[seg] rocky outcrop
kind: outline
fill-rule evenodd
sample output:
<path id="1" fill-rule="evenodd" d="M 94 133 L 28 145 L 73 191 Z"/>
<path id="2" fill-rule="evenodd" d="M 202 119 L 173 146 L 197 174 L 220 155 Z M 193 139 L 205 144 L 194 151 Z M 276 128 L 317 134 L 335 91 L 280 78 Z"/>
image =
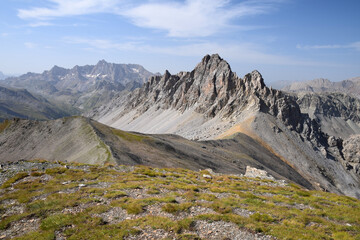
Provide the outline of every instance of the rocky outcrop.
<path id="1" fill-rule="evenodd" d="M 355 135 L 344 141 L 343 145 L 344 147 L 343 151 L 344 157 L 344 164 L 347 170 L 351 171 L 360 176 L 360 135 Z"/>
<path id="2" fill-rule="evenodd" d="M 257 178 L 271 180 L 275 180 L 274 177 L 269 174 L 264 170 L 259 169 L 248 166 L 246 167 L 246 171 L 244 175 L 246 177 Z"/>

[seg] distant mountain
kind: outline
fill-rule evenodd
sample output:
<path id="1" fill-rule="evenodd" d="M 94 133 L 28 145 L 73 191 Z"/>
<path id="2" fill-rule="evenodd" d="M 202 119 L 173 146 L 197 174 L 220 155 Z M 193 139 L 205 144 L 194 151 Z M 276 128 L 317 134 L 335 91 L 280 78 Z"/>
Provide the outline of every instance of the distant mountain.
<path id="1" fill-rule="evenodd" d="M 49 119 L 53 119 L 76 114 L 79 114 L 79 111 L 65 104 L 58 104 L 51 102 L 40 96 L 36 96 L 24 89 L 13 89 L 7 88 L 0 86 L 0 122 L 6 119 L 19 118 L 44 120 Z"/>
<path id="2" fill-rule="evenodd" d="M 5 79 L 3 83 L 14 88 L 23 88 L 46 97 L 66 102 L 85 111 L 101 105 L 103 103 L 108 101 L 121 91 L 130 91 L 142 85 L 150 76 L 154 75 L 139 65 L 135 64 L 119 64 L 109 63 L 104 60 L 100 60 L 96 65 L 76 66 L 71 69 L 67 69 L 55 66 L 49 71 L 45 71 L 41 74 L 33 73 L 29 73 L 16 77 L 12 77 Z"/>
<path id="3" fill-rule="evenodd" d="M 295 82 L 282 88 L 282 90 L 290 92 L 340 92 L 349 94 L 355 97 L 360 98 L 360 77 L 356 77 L 338 82 L 333 82 L 326 79 L 321 78 L 308 81 L 300 82 Z"/>
<path id="4" fill-rule="evenodd" d="M 277 81 L 273 81 L 268 83 L 267 85 L 275 89 L 281 90 L 283 88 L 296 82 L 297 81 L 287 80 L 279 80 Z"/>
<path id="5" fill-rule="evenodd" d="M 2 80 L 6 78 L 8 76 L 4 75 L 0 70 L 0 80 Z"/>
<path id="6" fill-rule="evenodd" d="M 320 96 L 316 94 L 302 97 L 267 87 L 260 73 L 256 70 L 240 78 L 231 69 L 229 64 L 217 55 L 206 55 L 199 64 L 190 72 L 183 72 L 173 75 L 167 71 L 161 76 L 154 76 L 141 88 L 135 90 L 128 95 L 115 98 L 106 105 L 93 111 L 92 117 L 105 124 L 127 131 L 135 131 L 152 134 L 177 134 L 188 139 L 203 140 L 209 140 L 231 138 L 238 133 L 243 133 L 272 152 L 290 165 L 302 176 L 310 182 L 314 188 L 320 188 L 360 198 L 360 164 L 355 160 L 344 157 L 355 154 L 344 154 L 344 149 L 348 149 L 343 139 L 349 138 L 351 134 L 360 134 L 360 127 L 359 104 L 356 98 L 345 95 L 330 95 Z"/>

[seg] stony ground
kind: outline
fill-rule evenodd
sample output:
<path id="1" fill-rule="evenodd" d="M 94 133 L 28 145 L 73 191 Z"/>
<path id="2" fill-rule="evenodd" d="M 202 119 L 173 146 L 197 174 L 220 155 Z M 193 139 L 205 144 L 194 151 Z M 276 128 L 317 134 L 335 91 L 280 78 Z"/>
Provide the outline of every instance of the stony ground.
<path id="1" fill-rule="evenodd" d="M 181 169 L 159 169 L 141 166 L 105 166 L 53 163 L 38 161 L 22 161 L 3 165 L 0 173 L 0 239 L 176 239 L 356 239 L 360 239 L 360 200 L 323 192 L 305 190 L 296 185 L 270 179 L 251 178 L 242 176 L 215 174 L 210 169 L 197 172 Z"/>

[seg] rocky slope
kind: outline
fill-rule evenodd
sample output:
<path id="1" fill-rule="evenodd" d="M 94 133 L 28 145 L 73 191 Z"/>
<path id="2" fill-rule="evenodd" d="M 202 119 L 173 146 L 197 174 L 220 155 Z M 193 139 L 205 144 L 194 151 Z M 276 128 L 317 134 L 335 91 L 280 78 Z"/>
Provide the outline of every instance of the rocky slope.
<path id="1" fill-rule="evenodd" d="M 261 175 L 254 179 L 240 175 L 225 175 L 206 170 L 194 171 L 178 168 L 167 168 L 163 169 L 140 166 L 133 167 L 125 166 L 107 166 L 61 163 L 51 163 L 43 161 L 20 161 L 3 165 L 0 181 L 0 239 L 14 238 L 19 239 L 139 239 L 143 240 L 158 239 L 242 239 L 246 240 L 295 239 L 358 239 L 360 235 L 360 200 L 319 191 L 308 191 L 296 185 L 282 181 L 263 179 Z"/>
<path id="2" fill-rule="evenodd" d="M 96 65 L 76 66 L 71 69 L 67 69 L 55 66 L 49 71 L 45 71 L 41 74 L 33 73 L 29 73 L 16 77 L 12 77 L 5 79 L 2 83 L 12 87 L 20 88 L 24 88 L 30 91 L 43 96 L 66 102 L 85 111 L 93 108 L 107 102 L 121 91 L 128 90 L 132 90 L 142 85 L 152 74 L 141 66 L 134 64 L 117 64 L 111 63 L 101 60 Z"/>
<path id="3" fill-rule="evenodd" d="M 254 139 L 290 165 L 314 186 L 332 191 L 344 193 L 348 195 L 360 197 L 360 178 L 346 169 L 342 151 L 343 147 L 342 140 L 334 136 L 330 136 L 321 130 L 320 123 L 301 110 L 297 95 L 292 95 L 266 87 L 261 74 L 257 71 L 248 74 L 243 78 L 239 78 L 231 69 L 228 63 L 215 54 L 211 56 L 206 55 L 192 72 L 181 72 L 172 76 L 167 70 L 163 76 L 154 76 L 141 88 L 134 91 L 126 97 L 115 99 L 107 106 L 99 109 L 95 112 L 95 117 L 101 122 L 120 129 L 150 133 L 174 133 L 190 139 L 215 139 L 227 137 L 239 132 L 243 133 Z"/>
<path id="4" fill-rule="evenodd" d="M 199 142 L 191 141 L 175 135 L 147 135 L 136 133 L 129 133 L 112 128 L 92 120 L 81 117 L 70 117 L 51 121 L 40 121 L 18 120 L 5 122 L 0 127 L 0 162 L 10 162 L 22 159 L 30 159 L 39 158 L 54 161 L 59 160 L 71 162 L 92 163 L 102 164 L 106 163 L 136 165 L 140 164 L 157 167 L 180 167 L 194 170 L 210 168 L 217 172 L 225 173 L 244 174 L 247 166 L 263 169 L 278 179 L 286 179 L 297 183 L 312 190 L 313 186 L 290 166 L 260 144 L 246 135 L 240 133 L 232 139 Z"/>
<path id="5" fill-rule="evenodd" d="M 352 97 L 349 95 L 342 93 L 297 93 L 297 102 L 299 105 L 302 113 L 308 114 L 310 118 L 317 121 L 321 127 L 322 131 L 332 136 L 341 137 L 342 139 L 346 139 L 352 135 L 360 134 L 360 99 Z"/>
<path id="6" fill-rule="evenodd" d="M 282 90 L 292 92 L 337 92 L 349 94 L 355 97 L 360 98 L 360 77 L 356 77 L 338 82 L 332 82 L 327 79 L 319 78 L 321 79 L 316 79 L 308 81 L 291 83 L 291 84 L 282 88 Z"/>
<path id="7" fill-rule="evenodd" d="M 57 104 L 53 102 L 50 102 L 43 97 L 34 95 L 24 89 L 14 89 L 2 87 L 0 85 L 0 122 L 6 119 L 11 119 L 15 117 L 19 118 L 30 119 L 37 119 L 42 120 L 59 118 L 80 113 L 70 106 L 68 106 L 65 104 Z"/>

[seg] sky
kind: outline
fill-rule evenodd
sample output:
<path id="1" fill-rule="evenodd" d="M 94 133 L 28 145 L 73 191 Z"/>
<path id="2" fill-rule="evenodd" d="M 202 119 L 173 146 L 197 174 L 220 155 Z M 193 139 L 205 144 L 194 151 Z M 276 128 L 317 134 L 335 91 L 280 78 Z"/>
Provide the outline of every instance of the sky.
<path id="1" fill-rule="evenodd" d="M 336 81 L 360 76 L 360 0 L 252 0 L 239 1 L 229 0 L 41 0 L 0 0 L 0 71 L 9 75 L 17 75 L 32 72 L 40 73 L 56 65 L 67 68 L 77 65 L 95 64 L 100 60 L 117 63 L 134 63 L 142 65 L 149 71 L 163 73 L 166 69 L 175 74 L 181 71 L 191 71 L 206 54 L 217 53 L 229 63 L 233 71 L 241 77 L 255 69 L 261 72 L 266 83 L 282 80 L 297 81 L 325 78 Z"/>

